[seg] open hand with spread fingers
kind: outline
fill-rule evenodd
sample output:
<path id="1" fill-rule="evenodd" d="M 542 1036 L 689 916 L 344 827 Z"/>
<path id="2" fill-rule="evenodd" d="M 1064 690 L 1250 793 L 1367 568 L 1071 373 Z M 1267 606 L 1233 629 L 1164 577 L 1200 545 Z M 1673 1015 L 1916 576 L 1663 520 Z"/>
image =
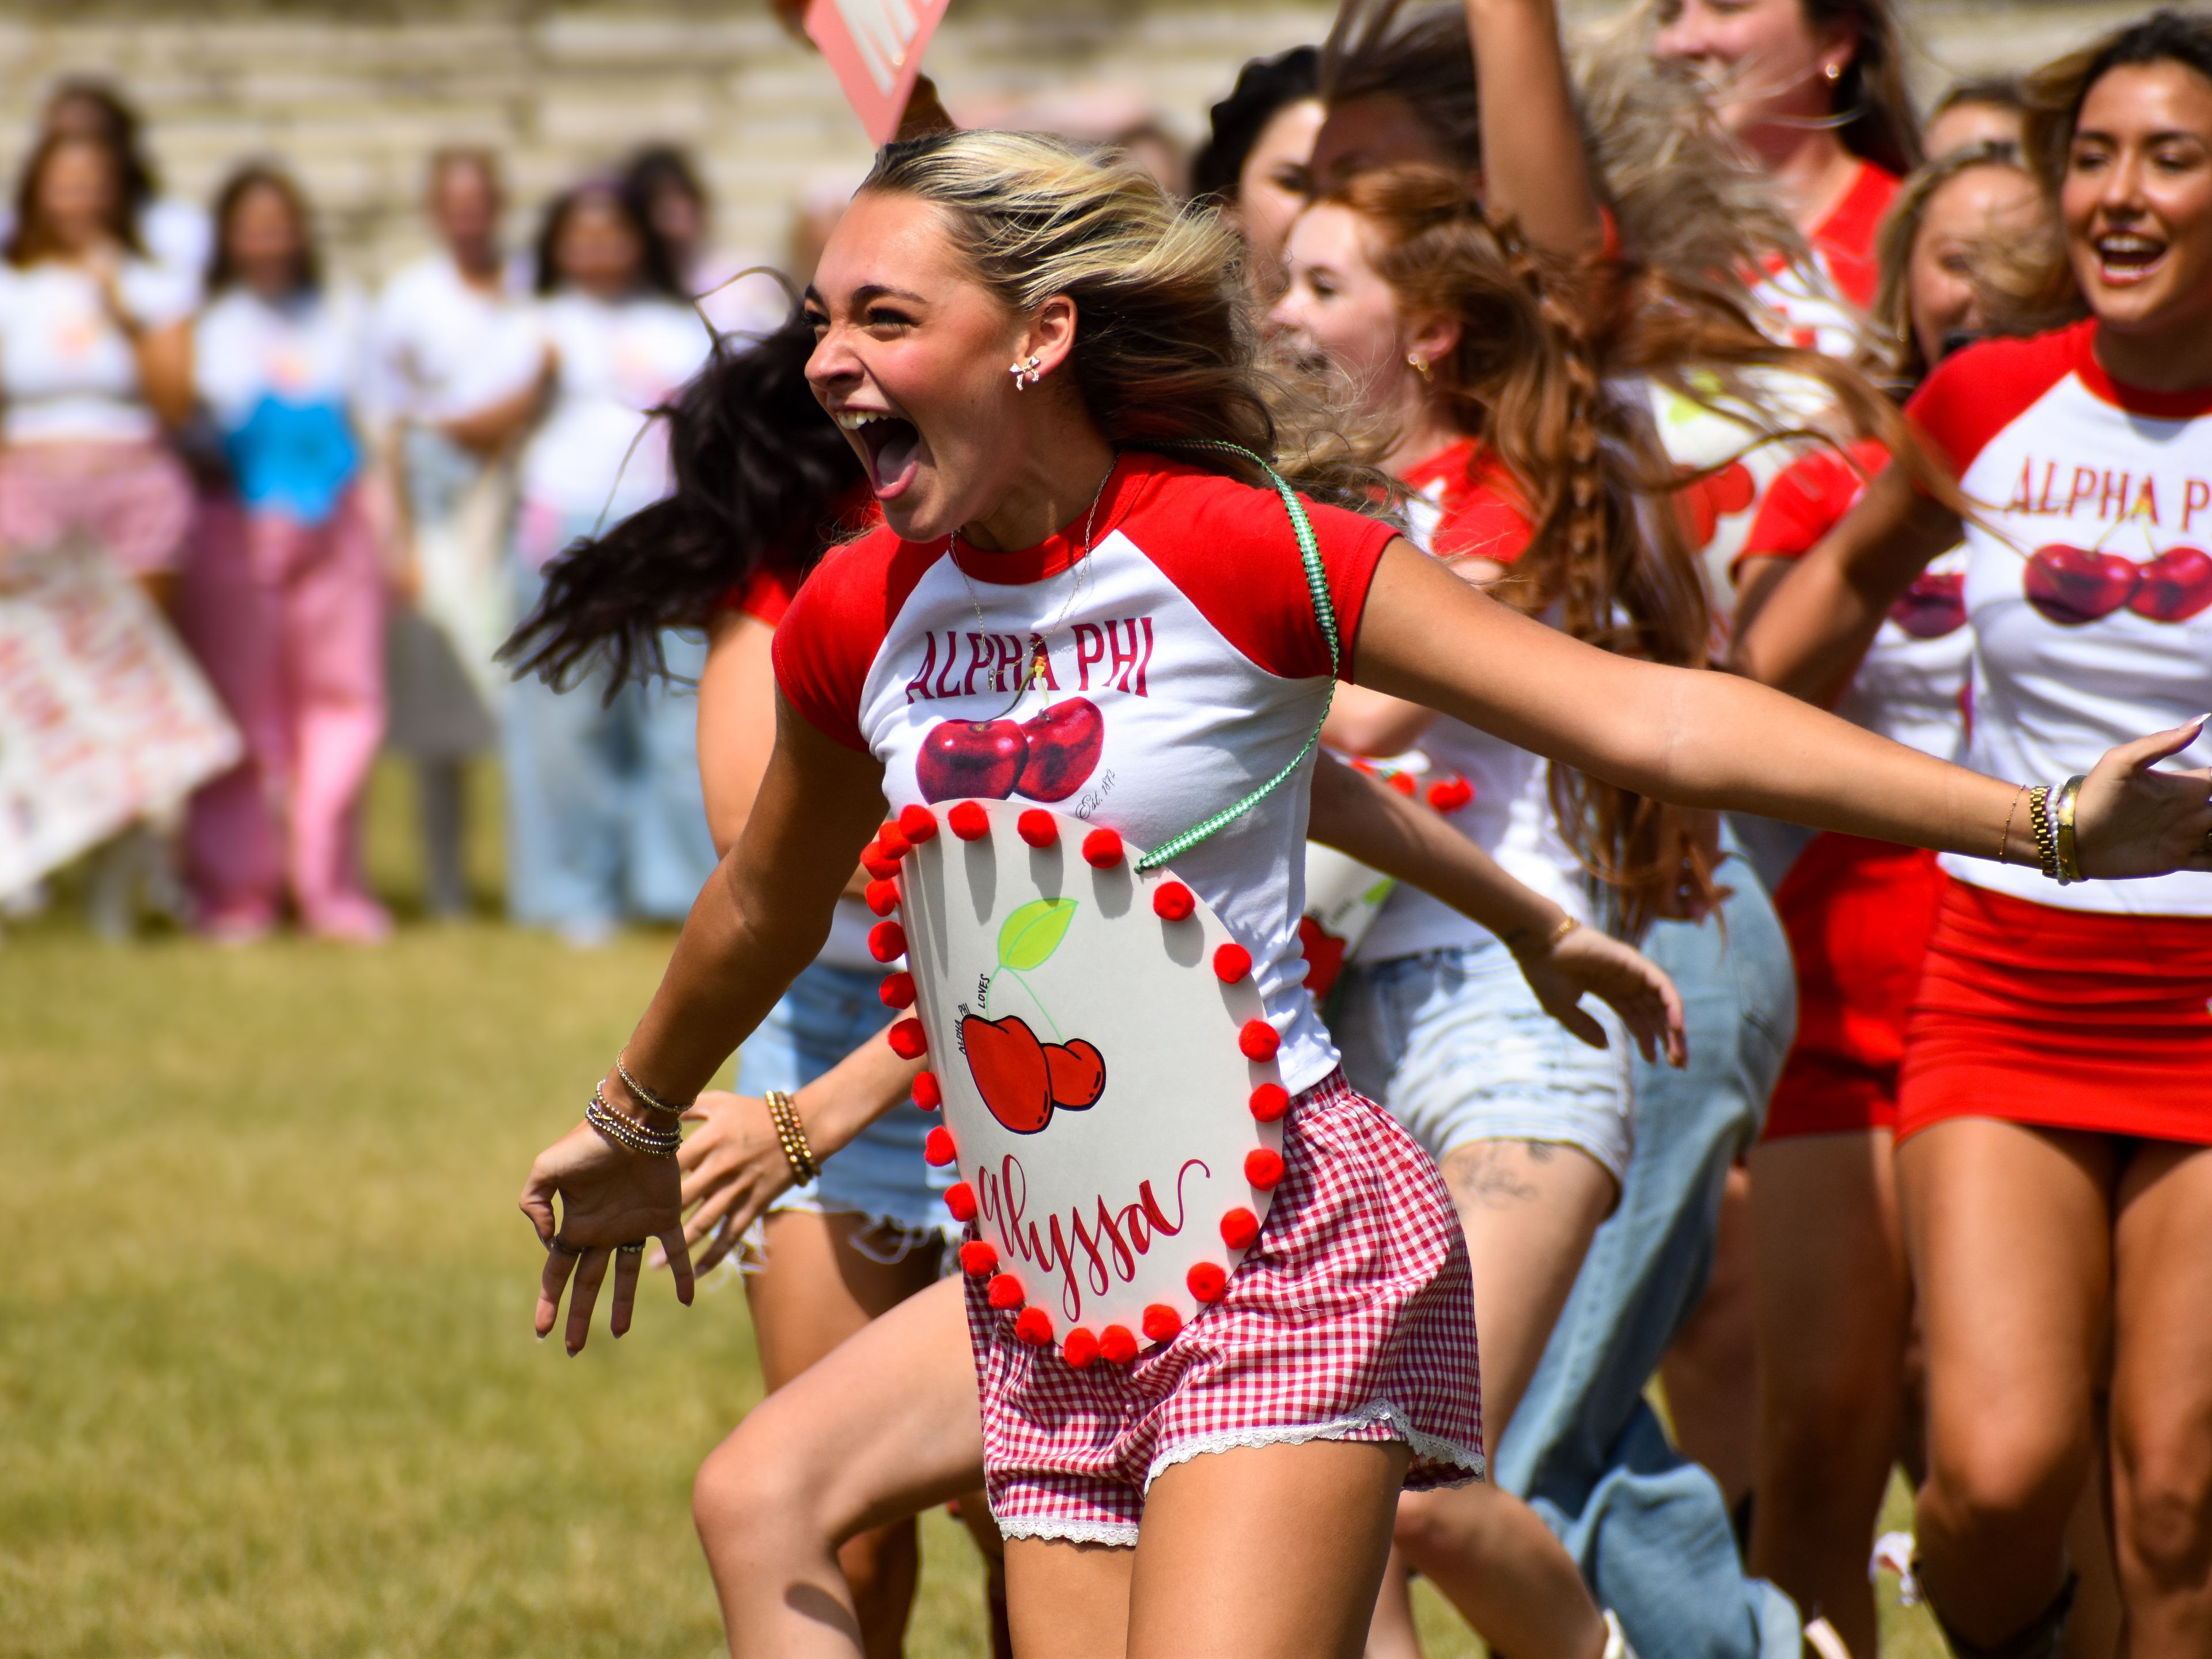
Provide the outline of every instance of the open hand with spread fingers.
<path id="1" fill-rule="evenodd" d="M 1523 976 L 1546 1012 L 1585 1044 L 1600 1049 L 1609 1046 L 1605 1028 L 1578 1004 L 1583 994 L 1594 995 L 1611 1006 L 1622 1019 L 1644 1060 L 1656 1062 L 1662 1048 L 1669 1064 L 1680 1069 L 1686 1061 L 1684 1012 L 1678 990 L 1666 972 L 1629 945 L 1590 926 L 1563 924 L 1544 948 L 1516 956 Z"/>
<path id="2" fill-rule="evenodd" d="M 2157 875 L 2179 870 L 2212 871 L 2212 770 L 2154 770 L 2156 763 L 2195 743 L 2212 715 L 2110 749 L 2081 783 L 2075 807 L 2075 864 L 2081 878 L 2111 878 Z"/>
<path id="3" fill-rule="evenodd" d="M 611 1260 L 616 1271 L 610 1328 L 617 1339 L 628 1330 L 646 1244 L 656 1238 L 670 1257 L 679 1301 L 688 1306 L 693 1297 L 694 1278 L 681 1220 L 682 1180 L 674 1152 L 639 1150 L 587 1120 L 546 1149 L 534 1162 L 519 1203 L 547 1251 L 535 1316 L 535 1330 L 541 1340 L 552 1330 L 573 1273 L 564 1345 L 572 1357 L 585 1346 L 595 1304 Z M 625 1114 L 613 1114 L 636 1135 L 656 1133 Z"/>

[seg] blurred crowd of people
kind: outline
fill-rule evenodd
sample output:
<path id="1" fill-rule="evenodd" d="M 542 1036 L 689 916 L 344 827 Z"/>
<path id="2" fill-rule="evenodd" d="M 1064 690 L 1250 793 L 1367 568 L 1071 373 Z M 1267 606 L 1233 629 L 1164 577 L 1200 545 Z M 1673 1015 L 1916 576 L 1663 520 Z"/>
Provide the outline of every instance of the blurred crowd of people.
<path id="1" fill-rule="evenodd" d="M 680 917 L 715 860 L 700 805 L 690 701 L 681 690 L 566 695 L 508 683 L 493 653 L 535 598 L 540 568 L 574 538 L 664 494 L 668 463 L 646 415 L 699 371 L 716 336 L 753 337 L 789 314 L 785 285 L 714 248 L 706 190 L 682 150 L 656 144 L 547 204 L 530 248 L 507 246 L 500 159 L 482 149 L 443 149 L 428 159 L 422 202 L 437 246 L 368 295 L 325 270 L 307 197 L 282 166 L 256 160 L 234 170 L 206 208 L 162 192 L 132 107 L 106 83 L 71 80 L 52 91 L 16 187 L 0 275 L 0 635 L 39 623 L 40 559 L 106 565 L 148 602 L 137 625 L 173 633 L 234 731 L 228 763 L 181 799 L 131 799 L 121 791 L 67 834 L 104 840 L 90 862 L 93 924 L 120 938 L 161 913 L 222 941 L 258 939 L 289 912 L 310 934 L 369 942 L 392 926 L 362 877 L 360 816 L 373 760 L 386 746 L 413 766 L 428 913 L 465 912 L 469 763 L 499 754 L 509 801 L 507 902 L 514 917 L 591 944 L 629 918 Z M 47 902 L 44 871 L 0 860 L 0 902 L 19 915 Z M 64 751 L 157 744 L 175 734 L 120 721 L 69 737 Z M 679 675 L 700 648 L 670 641 Z M 46 866 L 82 848 L 45 846 Z"/>

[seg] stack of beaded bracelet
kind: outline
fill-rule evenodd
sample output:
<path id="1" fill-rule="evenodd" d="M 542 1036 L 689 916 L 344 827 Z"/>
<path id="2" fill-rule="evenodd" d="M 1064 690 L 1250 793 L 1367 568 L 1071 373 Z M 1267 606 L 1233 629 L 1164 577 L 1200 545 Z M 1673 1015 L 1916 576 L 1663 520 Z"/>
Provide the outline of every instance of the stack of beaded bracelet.
<path id="1" fill-rule="evenodd" d="M 664 1101 L 653 1091 L 640 1082 L 628 1071 L 623 1055 L 618 1053 L 616 1063 L 617 1074 L 624 1087 L 638 1103 L 650 1110 L 672 1117 L 680 1117 L 690 1107 L 672 1105 Z"/>
<path id="2" fill-rule="evenodd" d="M 2063 885 L 2083 880 L 2078 861 L 2075 825 L 2075 811 L 2079 790 L 2086 779 L 2079 775 L 2069 778 L 2059 790 L 2056 807 L 2056 848 L 2057 878 Z"/>
<path id="3" fill-rule="evenodd" d="M 2050 788 L 2046 786 L 2034 786 L 2028 790 L 2030 820 L 2039 865 L 2044 876 L 2054 880 L 2063 880 L 2058 863 L 2056 839 L 2049 810 Z"/>
<path id="4" fill-rule="evenodd" d="M 596 1085 L 586 1108 L 586 1121 L 605 1137 L 635 1154 L 674 1158 L 682 1145 L 682 1135 L 677 1128 L 662 1129 L 641 1123 L 611 1109 L 605 1101 L 602 1085 Z"/>
<path id="5" fill-rule="evenodd" d="M 764 1098 L 778 1141 L 796 1179 L 801 1183 L 811 1182 L 819 1175 L 819 1165 L 812 1153 L 790 1093 L 778 1090 L 765 1091 Z"/>

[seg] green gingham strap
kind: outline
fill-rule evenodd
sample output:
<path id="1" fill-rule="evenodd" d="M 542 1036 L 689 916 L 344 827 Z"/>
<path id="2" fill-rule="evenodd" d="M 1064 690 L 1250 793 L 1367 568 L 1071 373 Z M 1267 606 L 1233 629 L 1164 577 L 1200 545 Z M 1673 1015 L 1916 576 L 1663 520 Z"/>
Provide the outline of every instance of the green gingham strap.
<path id="1" fill-rule="evenodd" d="M 1321 719 L 1297 757 L 1265 783 L 1240 800 L 1183 830 L 1138 860 L 1134 867 L 1141 872 L 1159 868 L 1247 813 L 1297 771 L 1316 749 L 1331 703 L 1340 660 L 1339 632 L 1334 611 L 1314 532 L 1299 498 L 1282 477 L 1260 456 L 1239 446 L 1218 441 L 1190 440 L 1173 447 L 1206 449 L 1240 456 L 1260 467 L 1267 476 L 1287 510 L 1297 539 L 1315 616 L 1329 648 L 1331 672 Z"/>

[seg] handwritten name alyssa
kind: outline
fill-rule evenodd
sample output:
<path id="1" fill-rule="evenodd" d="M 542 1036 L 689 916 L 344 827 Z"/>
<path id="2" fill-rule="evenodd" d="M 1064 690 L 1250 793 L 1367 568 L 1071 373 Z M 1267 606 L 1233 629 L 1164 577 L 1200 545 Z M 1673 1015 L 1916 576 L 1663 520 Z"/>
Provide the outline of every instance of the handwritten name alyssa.
<path id="1" fill-rule="evenodd" d="M 1197 1158 L 1186 1160 L 1174 1176 L 1175 1218 L 1170 1222 L 1149 1180 L 1139 1182 L 1136 1201 L 1115 1207 L 1101 1194 L 1088 1220 L 1084 1213 L 1091 1200 L 1071 1206 L 1065 1217 L 1054 1213 L 1043 1226 L 1024 1217 L 1028 1179 L 1018 1156 L 1009 1153 L 997 1169 L 980 1171 L 977 1182 L 979 1216 L 997 1234 L 1002 1250 L 1062 1279 L 1061 1308 L 1070 1322 L 1081 1320 L 1086 1285 L 1091 1296 L 1103 1296 L 1117 1283 L 1133 1282 L 1139 1257 L 1147 1253 L 1155 1237 L 1178 1235 L 1184 1224 L 1183 1182 L 1193 1170 L 1210 1177 L 1210 1168 Z"/>

